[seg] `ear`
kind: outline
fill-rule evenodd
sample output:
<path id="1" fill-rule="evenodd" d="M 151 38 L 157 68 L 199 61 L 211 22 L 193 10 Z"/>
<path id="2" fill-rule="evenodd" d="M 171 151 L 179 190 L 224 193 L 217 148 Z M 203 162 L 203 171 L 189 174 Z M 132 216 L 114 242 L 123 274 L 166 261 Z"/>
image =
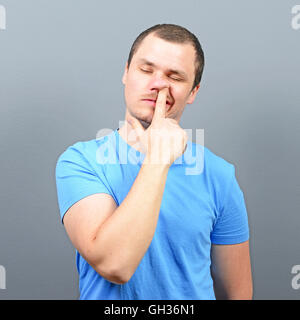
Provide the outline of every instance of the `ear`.
<path id="1" fill-rule="evenodd" d="M 198 91 L 200 87 L 200 84 L 198 84 L 192 91 L 189 96 L 187 102 L 187 104 L 192 104 L 194 101 L 196 97 Z"/>
<path id="2" fill-rule="evenodd" d="M 124 73 L 122 78 L 122 82 L 125 86 L 126 83 L 128 70 L 128 62 L 127 60 L 125 67 Z"/>

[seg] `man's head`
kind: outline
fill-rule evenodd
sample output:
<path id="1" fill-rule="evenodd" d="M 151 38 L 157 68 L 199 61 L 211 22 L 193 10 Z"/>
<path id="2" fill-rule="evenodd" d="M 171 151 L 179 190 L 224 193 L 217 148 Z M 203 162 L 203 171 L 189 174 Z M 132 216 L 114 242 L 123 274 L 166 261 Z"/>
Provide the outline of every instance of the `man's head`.
<path id="1" fill-rule="evenodd" d="M 198 40 L 193 34 L 183 27 L 171 24 L 164 24 L 151 27 L 140 34 L 134 42 L 131 48 L 125 70 L 122 80 L 125 86 L 125 97 L 127 108 L 126 112 L 139 119 L 145 128 L 151 124 L 154 109 L 154 105 L 144 100 L 149 99 L 156 100 L 159 91 L 165 87 L 168 88 L 166 117 L 172 118 L 179 121 L 186 104 L 192 104 L 199 89 L 204 65 L 204 55 L 200 44 Z"/>

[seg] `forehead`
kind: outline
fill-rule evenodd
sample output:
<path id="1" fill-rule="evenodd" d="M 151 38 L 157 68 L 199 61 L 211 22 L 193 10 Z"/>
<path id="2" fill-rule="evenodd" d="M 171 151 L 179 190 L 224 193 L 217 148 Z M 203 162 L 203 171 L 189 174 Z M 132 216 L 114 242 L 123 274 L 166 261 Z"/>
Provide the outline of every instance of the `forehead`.
<path id="1" fill-rule="evenodd" d="M 195 50 L 193 46 L 189 43 L 183 44 L 175 43 L 164 40 L 157 37 L 151 34 L 144 39 L 138 48 L 132 59 L 136 62 L 140 62 L 144 60 L 150 61 L 157 66 L 166 69 L 179 69 L 189 74 L 194 74 L 195 66 Z"/>

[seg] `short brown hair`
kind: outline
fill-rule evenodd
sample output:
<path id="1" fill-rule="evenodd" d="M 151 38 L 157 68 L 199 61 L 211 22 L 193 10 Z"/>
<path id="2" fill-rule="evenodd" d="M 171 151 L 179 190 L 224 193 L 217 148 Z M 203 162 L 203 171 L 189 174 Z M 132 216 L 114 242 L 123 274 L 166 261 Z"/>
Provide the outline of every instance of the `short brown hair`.
<path id="1" fill-rule="evenodd" d="M 194 47 L 196 55 L 195 62 L 195 77 L 192 89 L 191 91 L 199 84 L 201 80 L 204 67 L 204 54 L 202 48 L 198 39 L 195 35 L 185 28 L 178 25 L 172 24 L 158 24 L 151 27 L 144 31 L 137 37 L 132 46 L 128 58 L 128 68 L 129 68 L 132 58 L 135 53 L 141 44 L 144 38 L 151 33 L 160 38 L 167 41 L 177 43 L 183 43 L 181 44 L 189 43 Z"/>

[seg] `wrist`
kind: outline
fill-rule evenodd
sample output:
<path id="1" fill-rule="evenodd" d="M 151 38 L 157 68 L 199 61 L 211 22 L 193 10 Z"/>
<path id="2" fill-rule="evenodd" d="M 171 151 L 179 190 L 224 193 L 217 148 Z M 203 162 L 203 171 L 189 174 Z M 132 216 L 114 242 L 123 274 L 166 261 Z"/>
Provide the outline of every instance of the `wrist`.
<path id="1" fill-rule="evenodd" d="M 151 156 L 150 154 L 146 154 L 146 155 L 143 162 L 143 166 L 151 167 L 153 170 L 155 169 L 159 171 L 168 171 L 172 163 L 171 163 L 167 161 L 163 161 Z"/>

